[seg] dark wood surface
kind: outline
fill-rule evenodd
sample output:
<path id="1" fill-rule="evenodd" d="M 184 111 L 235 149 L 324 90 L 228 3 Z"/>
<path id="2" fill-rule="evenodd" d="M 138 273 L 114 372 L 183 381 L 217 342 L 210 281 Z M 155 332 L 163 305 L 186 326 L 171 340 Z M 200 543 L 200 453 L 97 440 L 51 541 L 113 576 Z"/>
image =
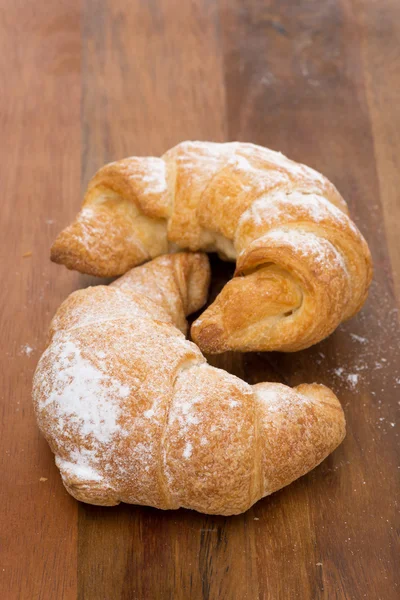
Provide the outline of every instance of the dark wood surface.
<path id="1" fill-rule="evenodd" d="M 1 427 L 0 598 L 7 600 L 300 599 L 393 600 L 398 598 L 398 546 L 396 542 L 398 475 L 396 456 L 398 446 L 400 249 L 398 229 L 400 221 L 400 3 L 396 0 L 248 0 L 60 0 L 52 2 L 0 2 L 0 51 L 1 319 Z M 228 518 L 209 517 L 188 511 L 168 512 L 124 505 L 112 509 L 80 505 L 65 493 L 50 451 L 37 430 L 30 397 L 32 374 L 44 345 L 49 320 L 61 301 L 75 288 L 86 286 L 94 280 L 49 263 L 49 248 L 57 232 L 72 219 L 89 176 L 106 161 L 134 154 L 157 155 L 183 139 L 251 141 L 277 149 L 326 173 L 348 200 L 353 216 L 371 245 L 376 274 L 368 301 L 361 313 L 316 347 L 294 354 L 228 354 L 210 360 L 252 383 L 270 379 L 290 384 L 317 381 L 332 387 L 343 402 L 348 424 L 347 438 L 337 451 L 309 475 L 259 503 L 242 516 Z M 230 267 L 213 260 L 213 294 L 230 275 Z"/>

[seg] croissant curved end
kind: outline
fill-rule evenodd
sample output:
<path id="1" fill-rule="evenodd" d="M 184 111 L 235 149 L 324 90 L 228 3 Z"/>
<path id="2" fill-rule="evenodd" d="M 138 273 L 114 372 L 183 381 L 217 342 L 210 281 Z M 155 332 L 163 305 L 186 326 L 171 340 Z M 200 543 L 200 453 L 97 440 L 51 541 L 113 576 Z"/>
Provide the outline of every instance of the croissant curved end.
<path id="1" fill-rule="evenodd" d="M 284 393 L 284 386 L 280 384 L 259 383 L 253 386 L 258 405 L 261 435 L 268 430 L 270 422 L 274 422 L 274 436 L 263 436 L 265 441 L 261 446 L 261 466 L 263 484 L 259 495 L 266 496 L 279 490 L 315 468 L 332 452 L 338 447 L 345 437 L 346 429 L 345 416 L 339 401 L 333 392 L 324 386 L 317 384 L 304 384 L 296 387 L 288 393 Z M 289 437 L 291 441 L 289 447 L 286 443 Z"/>
<path id="2" fill-rule="evenodd" d="M 313 401 L 318 421 L 321 438 L 323 442 L 317 450 L 318 454 L 315 466 L 321 462 L 332 452 L 339 446 L 346 436 L 346 422 L 344 412 L 340 402 L 332 390 L 321 384 L 302 384 L 294 388 L 295 391 Z"/>
<path id="3" fill-rule="evenodd" d="M 60 233 L 51 248 L 51 260 L 57 263 L 84 273 L 102 277 L 112 277 L 122 275 L 132 268 L 168 251 L 166 220 L 159 218 L 150 218 L 143 214 L 131 200 L 123 198 L 111 190 L 104 191 L 101 187 L 90 192 L 91 203 L 85 203 L 74 222 Z"/>
<path id="4" fill-rule="evenodd" d="M 301 384 L 293 388 L 296 392 L 312 400 L 320 408 L 320 413 L 333 428 L 333 434 L 328 443 L 333 445 L 334 448 L 339 445 L 346 435 L 346 424 L 344 412 L 341 403 L 331 389 L 322 384 Z"/>
<path id="5" fill-rule="evenodd" d="M 73 223 L 59 234 L 52 246 L 50 256 L 52 262 L 63 265 L 72 270 L 76 270 L 82 273 L 102 277 L 111 277 L 121 275 L 131 268 L 140 264 L 150 257 L 133 239 L 131 244 L 127 244 L 129 226 L 116 227 L 111 216 L 103 211 L 100 219 L 98 210 L 84 208 Z"/>
<path id="6" fill-rule="evenodd" d="M 85 468 L 74 463 L 68 462 L 56 456 L 56 464 L 60 471 L 63 484 L 69 494 L 79 501 L 90 504 L 102 506 L 114 506 L 119 504 L 120 502 L 111 487 L 106 485 L 104 478 L 92 470 Z"/>

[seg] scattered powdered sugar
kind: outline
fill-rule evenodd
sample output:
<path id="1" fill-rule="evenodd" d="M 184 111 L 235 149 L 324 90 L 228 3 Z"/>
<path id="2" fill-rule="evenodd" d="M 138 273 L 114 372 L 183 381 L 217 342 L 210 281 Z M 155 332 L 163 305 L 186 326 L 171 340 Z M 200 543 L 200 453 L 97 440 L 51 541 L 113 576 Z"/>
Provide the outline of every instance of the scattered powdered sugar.
<path id="1" fill-rule="evenodd" d="M 398 410 L 398 392 L 400 384 L 400 334 L 397 308 L 393 306 L 393 296 L 387 285 L 384 273 L 377 272 L 377 280 L 372 282 L 368 303 L 373 306 L 374 310 L 368 310 L 368 304 L 351 321 L 342 324 L 334 334 L 322 343 L 327 350 L 322 357 L 319 352 L 315 359 L 315 363 L 320 366 L 320 373 L 312 378 L 332 388 L 344 405 L 347 410 L 360 410 L 360 403 L 365 411 L 365 416 L 375 434 L 372 435 L 372 448 L 382 441 L 381 436 L 398 435 L 392 423 L 396 424 L 396 417 Z M 333 359 L 336 364 L 332 369 L 326 366 Z M 365 452 L 374 452 L 369 445 Z M 348 400 L 346 403 L 346 391 Z"/>
<path id="2" fill-rule="evenodd" d="M 351 373 L 347 375 L 347 379 L 349 383 L 352 388 L 356 387 L 357 384 L 359 379 L 359 375 L 354 373 Z"/>
<path id="3" fill-rule="evenodd" d="M 344 368 L 342 367 L 340 367 L 335 369 L 334 368 L 333 373 L 339 377 L 341 377 L 344 372 Z"/>
<path id="4" fill-rule="evenodd" d="M 376 370 L 377 369 L 381 369 L 385 366 L 384 365 L 383 363 L 386 361 L 383 359 L 380 360 L 383 362 L 376 361 L 375 361 L 374 365 Z"/>
<path id="5" fill-rule="evenodd" d="M 51 365 L 51 374 L 45 369 L 40 382 L 43 393 L 39 406 L 41 410 L 51 405 L 57 428 L 62 432 L 66 425 L 75 427 L 78 434 L 84 437 L 89 437 L 101 443 L 107 443 L 120 428 L 118 421 L 121 411 L 121 400 L 127 398 L 130 393 L 130 388 L 93 366 L 91 362 L 83 357 L 80 349 L 76 343 L 68 339 L 61 339 L 50 346 L 44 355 L 50 351 L 53 358 Z"/>
<path id="6" fill-rule="evenodd" d="M 351 338 L 360 343 L 364 344 L 368 342 L 368 339 L 365 337 L 363 337 L 353 333 L 350 333 Z"/>
<path id="7" fill-rule="evenodd" d="M 335 375 L 343 381 L 346 381 L 351 389 L 355 389 L 359 381 L 359 374 L 355 373 L 346 373 L 343 367 L 339 367 L 332 370 L 333 374 Z"/>
<path id="8" fill-rule="evenodd" d="M 24 354 L 29 357 L 32 353 L 34 350 L 35 349 L 27 344 L 26 344 L 22 346 L 20 352 Z"/>

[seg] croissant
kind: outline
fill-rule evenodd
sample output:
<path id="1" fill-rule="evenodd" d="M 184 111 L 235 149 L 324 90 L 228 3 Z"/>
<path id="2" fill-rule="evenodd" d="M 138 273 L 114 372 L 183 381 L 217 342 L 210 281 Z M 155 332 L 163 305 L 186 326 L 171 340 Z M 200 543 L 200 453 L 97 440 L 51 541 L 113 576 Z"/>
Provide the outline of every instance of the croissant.
<path id="1" fill-rule="evenodd" d="M 62 304 L 51 323 L 48 346 L 40 360 L 34 378 L 33 397 L 39 426 L 55 454 L 65 487 L 77 500 L 100 505 L 114 505 L 120 502 L 148 505 L 164 509 L 189 508 L 206 513 L 228 515 L 241 513 L 261 498 L 288 484 L 319 464 L 345 437 L 345 420 L 339 401 L 329 389 L 317 384 L 301 385 L 293 389 L 277 383 L 261 383 L 251 386 L 238 378 L 208 364 L 196 345 L 185 339 L 186 322 L 185 315 L 200 308 L 205 301 L 209 278 L 208 258 L 202 254 L 179 253 L 158 258 L 128 273 L 109 286 L 98 286 L 75 292 Z"/>
<path id="2" fill-rule="evenodd" d="M 225 259 L 236 261 L 236 272 L 213 303 L 192 326 L 192 337 L 202 350 L 209 353 L 219 353 L 228 350 L 251 351 L 296 351 L 316 343 L 328 335 L 344 320 L 355 314 L 365 301 L 372 274 L 371 257 L 365 240 L 347 214 L 346 204 L 334 186 L 324 177 L 312 169 L 289 160 L 281 154 L 253 144 L 233 143 L 184 142 L 169 150 L 162 158 L 132 157 L 103 166 L 89 183 L 83 206 L 74 223 L 61 232 L 52 247 L 51 260 L 82 272 L 102 276 L 117 276 L 154 257 L 183 248 L 195 251 L 217 252 Z"/>

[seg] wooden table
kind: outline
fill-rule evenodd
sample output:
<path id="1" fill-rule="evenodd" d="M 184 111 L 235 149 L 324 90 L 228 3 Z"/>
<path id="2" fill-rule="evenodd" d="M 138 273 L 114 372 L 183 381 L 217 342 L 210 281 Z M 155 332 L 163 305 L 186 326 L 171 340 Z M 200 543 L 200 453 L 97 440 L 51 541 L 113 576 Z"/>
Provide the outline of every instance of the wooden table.
<path id="1" fill-rule="evenodd" d="M 351 599 L 390 600 L 398 598 L 396 555 L 396 449 L 398 425 L 396 411 L 400 388 L 399 343 L 400 254 L 399 229 L 400 83 L 400 1 L 365 0 L 213 0 L 60 0 L 52 2 L 3 1 L 0 15 L 1 233 L 1 409 L 1 533 L 0 598 L 7 600 L 297 599 Z M 310 474 L 240 516 L 231 518 L 209 517 L 183 510 L 166 513 L 154 509 L 123 505 L 112 509 L 77 504 L 64 490 L 51 453 L 37 429 L 30 398 L 32 374 L 44 345 L 49 321 L 57 306 L 72 290 L 92 284 L 94 280 L 49 263 L 49 248 L 58 231 L 72 219 L 80 204 L 81 193 L 90 175 L 106 161 L 134 154 L 157 155 L 183 139 L 244 140 L 266 145 L 319 169 L 334 181 L 349 203 L 352 214 L 371 245 L 375 264 L 375 277 L 368 302 L 360 314 L 316 347 L 294 354 L 225 355 L 211 360 L 252 383 L 269 379 L 292 384 L 317 381 L 332 387 L 343 402 L 348 424 L 347 439 L 334 454 Z M 214 261 L 213 293 L 230 275 L 230 268 Z"/>

